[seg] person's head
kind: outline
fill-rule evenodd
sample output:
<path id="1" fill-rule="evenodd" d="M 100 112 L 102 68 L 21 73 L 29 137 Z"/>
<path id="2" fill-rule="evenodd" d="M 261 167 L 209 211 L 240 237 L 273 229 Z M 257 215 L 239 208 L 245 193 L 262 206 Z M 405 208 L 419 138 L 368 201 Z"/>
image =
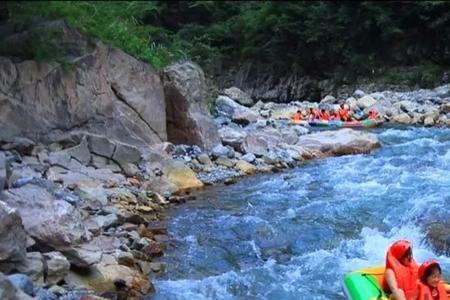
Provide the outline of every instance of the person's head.
<path id="1" fill-rule="evenodd" d="M 436 288 L 438 284 L 441 280 L 441 276 L 442 272 L 441 268 L 438 262 L 434 260 L 430 259 L 425 262 L 419 267 L 418 274 L 420 280 L 423 284 L 427 284 L 429 286 Z"/>
<path id="2" fill-rule="evenodd" d="M 390 249 L 392 256 L 393 256 L 401 263 L 406 266 L 410 265 L 413 260 L 413 257 L 412 246 L 410 242 L 406 240 L 399 240 L 392 244 L 392 245 Z"/>
<path id="3" fill-rule="evenodd" d="M 345 108 L 343 103 L 339 105 L 341 106 L 340 107 L 343 109 Z"/>
<path id="4" fill-rule="evenodd" d="M 321 112 L 324 113 L 325 113 L 325 109 L 321 109 Z"/>
<path id="5" fill-rule="evenodd" d="M 298 112 L 296 113 L 301 114 L 301 111 L 299 110 L 296 111 Z"/>
<path id="6" fill-rule="evenodd" d="M 313 112 L 313 108 L 311 106 L 309 109 L 310 112 Z"/>

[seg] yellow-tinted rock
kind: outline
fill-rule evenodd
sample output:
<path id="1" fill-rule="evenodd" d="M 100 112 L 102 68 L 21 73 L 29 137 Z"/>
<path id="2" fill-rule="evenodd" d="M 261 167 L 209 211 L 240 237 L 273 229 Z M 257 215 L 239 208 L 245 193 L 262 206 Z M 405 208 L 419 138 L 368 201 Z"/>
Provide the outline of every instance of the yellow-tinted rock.
<path id="1" fill-rule="evenodd" d="M 197 178 L 195 173 L 187 166 L 182 162 L 174 162 L 174 163 L 167 165 L 165 169 L 165 173 L 168 179 L 177 186 L 179 192 L 180 191 L 199 188 L 203 187 L 203 183 Z"/>
<path id="2" fill-rule="evenodd" d="M 236 163 L 235 168 L 237 169 L 242 173 L 247 175 L 254 174 L 256 171 L 257 170 L 255 166 L 243 160 L 240 160 Z"/>

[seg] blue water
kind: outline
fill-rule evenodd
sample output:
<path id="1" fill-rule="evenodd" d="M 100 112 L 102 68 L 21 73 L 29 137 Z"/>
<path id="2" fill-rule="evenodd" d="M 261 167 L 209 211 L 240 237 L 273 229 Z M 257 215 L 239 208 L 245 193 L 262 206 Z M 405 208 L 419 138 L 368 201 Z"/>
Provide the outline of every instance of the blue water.
<path id="1" fill-rule="evenodd" d="M 450 272 L 450 257 L 436 255 L 425 239 L 424 224 L 436 220 L 450 220 L 450 129 L 393 128 L 375 130 L 383 146 L 369 155 L 344 156 L 306 162 L 300 167 L 283 173 L 255 176 L 244 179 L 235 185 L 210 188 L 199 194 L 196 200 L 175 208 L 170 213 L 168 228 L 173 239 L 163 260 L 168 263 L 168 273 L 153 280 L 158 294 L 152 298 L 158 300 L 179 299 L 194 300 L 213 299 L 344 299 L 340 281 L 345 273 L 358 268 L 383 264 L 387 246 L 396 240 L 405 238 L 413 241 L 414 255 L 419 262 L 429 258 L 437 258 L 444 269 L 444 276 L 448 281 Z"/>

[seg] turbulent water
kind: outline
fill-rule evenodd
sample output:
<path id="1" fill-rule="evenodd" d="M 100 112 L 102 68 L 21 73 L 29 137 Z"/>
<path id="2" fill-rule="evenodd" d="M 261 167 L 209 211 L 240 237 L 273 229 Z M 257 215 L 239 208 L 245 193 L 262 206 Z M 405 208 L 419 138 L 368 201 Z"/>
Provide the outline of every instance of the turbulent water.
<path id="1" fill-rule="evenodd" d="M 173 239 L 163 260 L 168 263 L 168 273 L 154 280 L 158 294 L 152 298 L 156 300 L 181 299 L 197 300 L 210 299 L 345 299 L 341 286 L 341 279 L 345 273 L 358 268 L 383 264 L 386 249 L 394 240 L 406 238 L 413 242 L 415 258 L 420 262 L 428 258 L 437 258 L 443 266 L 445 279 L 450 280 L 450 257 L 438 256 L 426 242 L 423 225 L 430 220 L 450 218 L 450 129 L 399 128 L 382 129 L 376 131 L 383 147 L 368 155 L 345 156 L 307 162 L 302 166 L 287 172 L 247 178 L 234 185 L 210 188 L 198 195 L 198 199 L 171 210 L 168 227 Z"/>

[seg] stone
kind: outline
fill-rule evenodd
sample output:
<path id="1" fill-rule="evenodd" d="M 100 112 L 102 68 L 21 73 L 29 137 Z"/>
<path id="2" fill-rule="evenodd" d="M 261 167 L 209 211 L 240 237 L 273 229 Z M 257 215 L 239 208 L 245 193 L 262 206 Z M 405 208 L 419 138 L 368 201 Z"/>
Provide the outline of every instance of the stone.
<path id="1" fill-rule="evenodd" d="M 134 163 L 138 162 L 141 158 L 142 153 L 139 149 L 133 146 L 128 145 L 120 143 L 117 143 L 112 159 L 116 162 L 124 169 L 125 165 L 128 163 Z"/>
<path id="2" fill-rule="evenodd" d="M 363 97 L 367 94 L 363 91 L 358 89 L 354 91 L 353 96 L 354 98 L 358 99 Z"/>
<path id="3" fill-rule="evenodd" d="M 226 157 L 220 157 L 215 160 L 216 164 L 219 165 L 224 166 L 230 168 L 235 167 L 233 166 L 237 163 L 235 161 L 230 159 Z"/>
<path id="4" fill-rule="evenodd" d="M 227 89 L 223 90 L 223 95 L 224 95 L 232 99 L 240 104 L 248 107 L 252 106 L 254 102 L 253 101 L 249 95 L 238 88 L 236 87 L 232 87 Z"/>
<path id="5" fill-rule="evenodd" d="M 5 300 L 19 300 L 16 296 L 16 289 L 12 282 L 5 277 L 2 272 L 1 274 L 0 272 L 0 299 Z"/>
<path id="6" fill-rule="evenodd" d="M 217 144 L 212 150 L 211 154 L 213 158 L 224 157 L 228 156 L 229 149 L 221 144 Z"/>
<path id="7" fill-rule="evenodd" d="M 433 126 L 435 123 L 434 117 L 432 116 L 427 116 L 424 120 L 424 125 L 427 126 Z"/>
<path id="8" fill-rule="evenodd" d="M 58 166 L 62 167 L 66 169 L 70 169 L 70 164 L 71 158 L 69 154 L 67 152 L 63 151 L 60 151 L 56 152 L 51 152 L 49 155 L 48 159 L 51 166 Z"/>
<path id="9" fill-rule="evenodd" d="M 6 203 L 0 200 L 0 262 L 6 261 L 15 262 L 19 262 L 26 259 L 26 244 L 27 238 L 19 212 L 6 204 Z"/>
<path id="10" fill-rule="evenodd" d="M 320 102 L 320 104 L 334 104 L 338 101 L 337 100 L 334 96 L 330 95 L 328 95 L 324 97 Z"/>
<path id="11" fill-rule="evenodd" d="M 28 252 L 26 255 L 26 259 L 18 264 L 16 264 L 15 269 L 19 272 L 28 276 L 35 282 L 40 284 L 44 284 L 44 266 L 42 254 L 39 252 Z"/>
<path id="12" fill-rule="evenodd" d="M 244 138 L 247 136 L 247 132 L 243 130 L 238 128 L 233 128 L 228 126 L 220 128 L 219 131 L 219 135 L 223 145 L 228 145 L 232 147 L 237 151 L 240 151 Z"/>
<path id="13" fill-rule="evenodd" d="M 47 269 L 46 284 L 49 285 L 56 284 L 62 280 L 68 273 L 70 269 L 70 264 L 66 257 L 62 253 L 55 251 L 49 252 L 43 254 L 46 263 Z"/>
<path id="14" fill-rule="evenodd" d="M 257 121 L 259 116 L 257 113 L 250 109 L 245 107 L 239 107 L 235 108 L 233 113 L 231 117 L 232 121 L 238 124 L 245 126 L 251 123 L 253 123 Z"/>
<path id="15" fill-rule="evenodd" d="M 187 190 L 196 189 L 203 187 L 203 183 L 197 178 L 195 173 L 187 166 L 182 162 L 174 161 L 169 163 L 164 166 L 164 174 L 166 174 L 168 180 L 175 184 L 177 187 L 178 191 L 183 191 Z M 165 193 L 158 192 L 163 195 Z"/>
<path id="16" fill-rule="evenodd" d="M 88 142 L 86 137 L 83 137 L 83 138 L 80 144 L 71 148 L 65 149 L 66 152 L 73 158 L 80 162 L 81 164 L 86 165 L 91 161 L 91 154 L 89 150 L 89 147 Z"/>
<path id="17" fill-rule="evenodd" d="M 91 165 L 98 169 L 102 169 L 106 168 L 106 167 L 108 163 L 108 158 L 101 156 L 100 156 L 93 154 L 92 157 Z"/>
<path id="18" fill-rule="evenodd" d="M 58 300 L 58 296 L 55 294 L 43 288 L 38 288 L 37 290 L 36 288 L 35 294 L 36 298 L 37 298 L 40 300 Z"/>
<path id="19" fill-rule="evenodd" d="M 4 193 L 4 200 L 10 207 L 15 208 L 22 218 L 23 225 L 27 233 L 38 242 L 55 249 L 80 242 L 85 239 L 90 237 L 84 226 L 79 210 L 64 200 L 63 195 L 61 199 L 51 193 L 45 188 L 30 184 L 23 186 L 23 187 L 11 189 Z"/>
<path id="20" fill-rule="evenodd" d="M 107 192 L 104 188 L 100 186 L 92 187 L 81 185 L 74 188 L 74 193 L 79 196 L 82 202 L 82 206 L 84 207 L 100 209 L 108 204 Z"/>
<path id="21" fill-rule="evenodd" d="M 242 106 L 230 98 L 226 96 L 218 96 L 218 97 L 215 102 L 215 112 L 217 116 L 222 116 L 231 119 L 232 116 L 236 108 L 240 107 Z"/>
<path id="22" fill-rule="evenodd" d="M 129 252 L 120 251 L 119 256 L 118 254 L 117 260 L 119 264 L 127 266 L 131 268 L 133 268 L 135 265 L 135 260 L 132 254 Z"/>
<path id="23" fill-rule="evenodd" d="M 324 131 L 299 137 L 299 140 L 297 144 L 312 152 L 319 151 L 323 156 L 338 155 L 345 155 L 363 153 L 368 153 L 373 149 L 380 147 L 380 143 L 374 134 L 348 129 L 341 129 L 336 131 Z"/>
<path id="24" fill-rule="evenodd" d="M 6 172 L 6 158 L 4 152 L 0 151 L 0 193 L 5 187 L 7 177 Z"/>
<path id="25" fill-rule="evenodd" d="M 374 98 L 369 95 L 365 95 L 357 100 L 357 104 L 359 108 L 363 110 L 372 106 L 377 102 Z"/>
<path id="26" fill-rule="evenodd" d="M 255 173 L 256 171 L 256 167 L 253 165 L 243 160 L 239 160 L 234 167 L 242 173 L 246 175 L 250 175 Z"/>
<path id="27" fill-rule="evenodd" d="M 21 187 L 22 186 L 32 181 L 33 179 L 38 178 L 42 178 L 42 174 L 39 172 L 35 171 L 32 167 L 27 166 L 23 166 L 21 167 L 12 169 L 11 174 L 8 179 L 8 187 L 13 188 Z"/>
<path id="28" fill-rule="evenodd" d="M 35 143 L 31 140 L 27 138 L 16 136 L 14 137 L 13 137 L 12 141 L 1 147 L 2 149 L 7 150 L 12 150 L 12 149 L 16 150 L 19 154 L 23 156 L 32 154 L 32 151 L 35 145 Z"/>
<path id="29" fill-rule="evenodd" d="M 30 277 L 27 276 L 23 274 L 15 274 L 7 276 L 7 279 L 13 284 L 16 289 L 21 290 L 25 293 L 30 296 L 34 296 L 34 286 L 33 282 Z"/>
<path id="30" fill-rule="evenodd" d="M 244 153 L 252 153 L 258 156 L 261 156 L 267 154 L 268 150 L 274 148 L 281 140 L 281 136 L 280 132 L 272 128 L 265 128 L 264 130 L 256 132 L 251 132 L 253 133 L 247 135 L 244 140 L 242 146 Z"/>
<path id="31" fill-rule="evenodd" d="M 391 121 L 403 124 L 411 124 L 412 120 L 412 118 L 406 113 L 401 113 L 401 114 L 393 116 L 391 120 Z"/>
<path id="32" fill-rule="evenodd" d="M 256 159 L 256 156 L 252 153 L 248 153 L 242 156 L 242 160 L 243 160 L 249 163 L 253 163 Z"/>
<path id="33" fill-rule="evenodd" d="M 211 159 L 209 157 L 206 153 L 203 153 L 198 156 L 197 155 L 197 159 L 201 164 L 205 165 L 208 165 L 212 163 Z"/>
<path id="34" fill-rule="evenodd" d="M 205 149 L 210 149 L 218 142 L 217 127 L 210 117 L 208 105 L 208 95 L 205 77 L 203 70 L 196 64 L 192 62 L 177 62 L 165 68 L 163 78 L 167 117 L 167 140 L 175 144 L 197 145 Z"/>
<path id="35" fill-rule="evenodd" d="M 103 136 L 90 134 L 87 137 L 88 142 L 90 151 L 96 154 L 104 157 L 111 158 L 113 154 L 115 149 L 115 145 L 107 138 Z"/>
<path id="36" fill-rule="evenodd" d="M 131 177 L 139 175 L 141 173 L 139 169 L 136 165 L 136 164 L 131 163 L 127 163 L 122 166 L 123 171 L 126 176 L 130 176 Z"/>

